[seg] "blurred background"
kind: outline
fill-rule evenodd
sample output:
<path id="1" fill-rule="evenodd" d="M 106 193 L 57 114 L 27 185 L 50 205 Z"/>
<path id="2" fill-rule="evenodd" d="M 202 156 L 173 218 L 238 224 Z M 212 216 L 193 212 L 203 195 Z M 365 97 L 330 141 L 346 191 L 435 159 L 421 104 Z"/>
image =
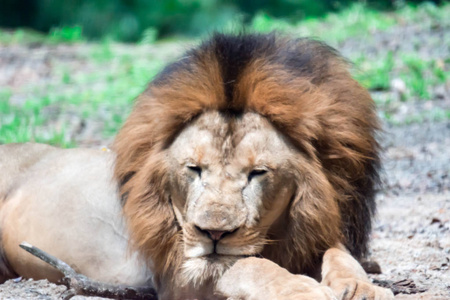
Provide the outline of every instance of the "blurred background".
<path id="1" fill-rule="evenodd" d="M 151 34 L 153 39 L 177 35 L 194 37 L 217 29 L 221 30 L 230 26 L 257 25 L 263 19 L 281 19 L 288 24 L 295 24 L 302 20 L 320 17 L 328 13 L 342 11 L 357 3 L 362 3 L 368 8 L 387 11 L 409 4 L 414 5 L 425 1 L 413 0 L 409 1 L 389 0 L 356 1 L 352 0 L 265 0 L 257 1 L 235 0 L 167 0 L 163 1 L 141 0 L 71 0 L 67 1 L 57 0 L 3 0 L 0 4 L 0 26 L 8 28 L 24 27 L 47 33 L 57 30 L 63 27 L 74 27 L 71 38 L 78 38 L 82 31 L 84 37 L 91 39 L 109 38 L 120 41 L 129 42 L 137 42 Z M 442 1 L 432 1 L 438 4 Z"/>
<path id="2" fill-rule="evenodd" d="M 450 115 L 447 105 L 449 69 L 449 25 L 450 5 L 445 1 L 434 2 L 393 0 L 369 1 L 343 0 L 266 0 L 256 1 L 234 0 L 174 0 L 156 1 L 134 0 L 1 0 L 0 5 L 0 143 L 34 141 L 54 144 L 63 147 L 108 145 L 126 118 L 135 98 L 160 69 L 215 30 L 226 32 L 269 32 L 275 30 L 292 37 L 308 36 L 323 40 L 337 49 L 354 63 L 353 74 L 372 94 L 379 107 L 381 117 L 389 124 L 417 123 L 426 120 L 448 120 Z"/>

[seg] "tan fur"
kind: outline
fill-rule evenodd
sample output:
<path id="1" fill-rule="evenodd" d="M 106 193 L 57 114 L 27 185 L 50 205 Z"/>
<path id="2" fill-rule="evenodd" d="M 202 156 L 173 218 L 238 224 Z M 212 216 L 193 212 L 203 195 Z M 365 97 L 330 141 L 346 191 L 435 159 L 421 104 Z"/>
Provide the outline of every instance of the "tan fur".
<path id="1" fill-rule="evenodd" d="M 135 253 L 128 251 L 128 236 L 121 213 L 117 191 L 117 187 L 112 179 L 112 166 L 115 158 L 112 153 L 99 150 L 79 149 L 60 149 L 46 145 L 29 143 L 4 145 L 0 145 L 0 243 L 2 256 L 0 262 L 0 281 L 20 276 L 37 279 L 48 279 L 56 283 L 62 277 L 62 273 L 20 248 L 19 244 L 24 241 L 28 242 L 61 259 L 71 265 L 77 271 L 95 280 L 118 284 L 146 285 L 150 283 L 151 274 Z"/>
<path id="2" fill-rule="evenodd" d="M 316 300 L 329 299 L 336 299 L 333 294 L 332 290 L 326 286 L 320 284 L 312 278 L 305 276 L 292 274 L 267 259 L 253 258 L 245 258 L 240 260 L 224 273 L 217 283 L 217 294 L 223 295 L 229 299 L 235 299 L 258 300 L 262 299 L 281 300 L 285 300 L 312 299 Z"/>
<path id="3" fill-rule="evenodd" d="M 371 299 L 382 300 L 395 298 L 391 290 L 374 286 L 359 263 L 348 253 L 342 245 L 338 245 L 338 247 L 329 249 L 324 255 L 322 269 L 322 284 L 330 287 L 338 298 L 343 300 L 358 299 Z"/>

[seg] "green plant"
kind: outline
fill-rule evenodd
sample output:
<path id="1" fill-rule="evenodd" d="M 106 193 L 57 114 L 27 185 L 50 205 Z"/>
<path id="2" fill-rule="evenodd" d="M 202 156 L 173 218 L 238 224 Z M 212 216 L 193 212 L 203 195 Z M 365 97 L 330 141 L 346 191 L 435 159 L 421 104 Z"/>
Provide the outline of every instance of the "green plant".
<path id="1" fill-rule="evenodd" d="M 251 22 L 250 26 L 251 30 L 257 31 L 260 32 L 268 32 L 276 30 L 281 31 L 287 31 L 293 27 L 292 25 L 281 19 L 276 19 L 271 17 L 265 13 L 263 12 L 259 12 L 259 13 L 255 15 Z"/>
<path id="2" fill-rule="evenodd" d="M 330 44 L 335 46 L 344 40 L 348 38 L 357 36 L 362 37 L 367 37 L 372 32 L 379 30 L 386 30 L 396 23 L 395 19 L 390 14 L 384 14 L 378 11 L 373 10 L 361 3 L 356 3 L 338 13 L 330 13 L 321 18 L 313 18 L 302 21 L 295 25 L 294 32 L 301 36 L 313 36 L 318 37 Z"/>
<path id="3" fill-rule="evenodd" d="M 418 97 L 421 99 L 428 99 L 429 95 L 427 83 L 428 79 L 425 72 L 427 68 L 427 63 L 420 58 L 416 56 L 407 56 L 402 57 L 403 62 L 406 68 L 405 69 L 402 76 L 403 79 L 413 95 Z"/>
<path id="4" fill-rule="evenodd" d="M 0 44 L 13 44 L 34 43 L 44 43 L 48 40 L 48 36 L 38 32 L 32 30 L 19 28 L 13 31 L 1 30 L 0 28 Z"/>
<path id="5" fill-rule="evenodd" d="M 375 60 L 371 59 L 367 59 L 364 55 L 355 60 L 355 65 L 359 67 L 355 73 L 355 78 L 364 86 L 370 90 L 379 91 L 384 91 L 390 89 L 390 74 L 394 65 L 394 61 L 392 52 L 388 52 L 385 57 Z"/>
<path id="6" fill-rule="evenodd" d="M 49 40 L 53 42 L 79 42 L 83 40 L 82 31 L 82 27 L 80 26 L 72 26 L 70 27 L 52 28 L 49 35 Z"/>
<path id="7" fill-rule="evenodd" d="M 143 31 L 142 36 L 140 42 L 142 44 L 152 44 L 157 40 L 158 34 L 158 30 L 154 27 L 149 27 Z"/>

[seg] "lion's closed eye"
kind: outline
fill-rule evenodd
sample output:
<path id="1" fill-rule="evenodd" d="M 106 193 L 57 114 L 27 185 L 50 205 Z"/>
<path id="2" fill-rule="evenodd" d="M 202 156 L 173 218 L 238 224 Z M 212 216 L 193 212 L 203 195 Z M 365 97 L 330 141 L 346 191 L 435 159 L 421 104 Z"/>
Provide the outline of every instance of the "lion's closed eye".
<path id="1" fill-rule="evenodd" d="M 253 178 L 261 176 L 267 173 L 268 171 L 267 169 L 263 168 L 256 168 L 251 171 L 248 176 L 248 182 L 250 182 Z"/>
<path id="2" fill-rule="evenodd" d="M 192 164 L 188 164 L 187 167 L 189 170 L 195 173 L 200 177 L 201 177 L 202 172 L 202 168 L 196 165 Z"/>

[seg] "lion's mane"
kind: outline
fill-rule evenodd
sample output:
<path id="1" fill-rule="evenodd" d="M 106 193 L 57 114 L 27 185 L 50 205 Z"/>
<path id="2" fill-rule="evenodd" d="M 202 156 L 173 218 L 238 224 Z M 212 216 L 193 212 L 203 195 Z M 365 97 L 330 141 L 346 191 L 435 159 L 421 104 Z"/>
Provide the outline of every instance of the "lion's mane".
<path id="1" fill-rule="evenodd" d="M 341 241 L 357 259 L 366 254 L 368 238 L 371 228 L 371 218 L 374 212 L 374 189 L 378 180 L 379 148 L 374 135 L 379 127 L 373 102 L 368 92 L 350 76 L 348 63 L 332 48 L 318 41 L 304 38 L 291 40 L 272 34 L 265 35 L 253 34 L 234 35 L 214 34 L 212 38 L 186 53 L 181 59 L 167 66 L 138 98 L 134 108 L 115 141 L 114 148 L 117 153 L 115 174 L 120 182 L 125 214 L 128 220 L 133 243 L 146 259 L 152 261 L 156 278 L 173 273 L 183 259 L 181 229 L 175 218 L 167 192 L 168 174 L 164 160 L 167 148 L 179 132 L 191 121 L 204 112 L 214 110 L 233 116 L 249 111 L 256 112 L 265 117 L 297 147 L 310 161 L 309 169 L 327 182 L 298 187 L 296 200 L 289 206 L 288 239 L 281 240 L 267 252 L 268 258 L 291 271 L 306 273 L 315 268 L 325 250 Z M 301 197 L 330 196 L 339 209 L 329 212 L 319 199 L 305 208 Z"/>

